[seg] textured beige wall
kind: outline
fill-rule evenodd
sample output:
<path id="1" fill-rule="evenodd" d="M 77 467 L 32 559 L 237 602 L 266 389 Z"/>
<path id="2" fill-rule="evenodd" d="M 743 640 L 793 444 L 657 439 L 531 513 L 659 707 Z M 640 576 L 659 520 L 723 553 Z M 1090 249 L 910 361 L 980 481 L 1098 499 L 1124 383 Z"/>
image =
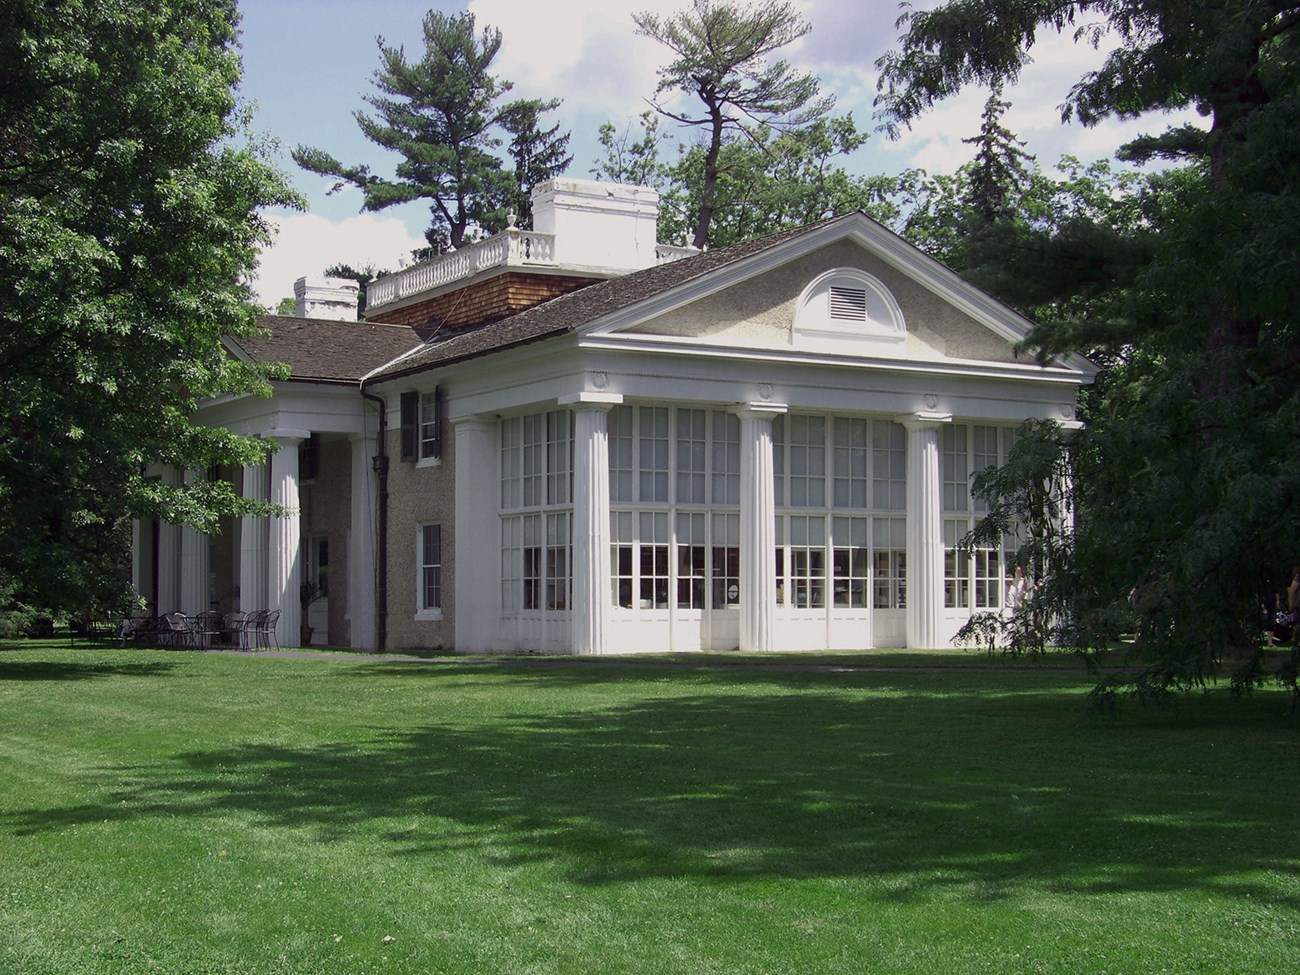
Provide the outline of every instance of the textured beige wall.
<path id="1" fill-rule="evenodd" d="M 387 435 L 386 448 L 390 458 L 387 567 L 388 577 L 387 649 L 452 648 L 454 631 L 455 551 L 454 486 L 455 430 L 449 422 L 445 427 L 441 462 L 434 466 L 418 467 L 415 463 L 398 461 L 400 432 L 393 430 Z M 416 620 L 416 585 L 417 524 L 440 522 L 443 564 L 442 573 L 442 621 Z M 495 483 L 484 488 L 499 491 Z"/>
<path id="2" fill-rule="evenodd" d="M 628 332 L 675 336 L 696 336 L 722 342 L 768 345 L 791 345 L 792 327 L 799 295 L 818 275 L 837 268 L 852 267 L 874 275 L 890 290 L 902 311 L 908 330 L 907 347 L 910 355 L 922 358 L 941 356 L 1001 362 L 1015 361 L 1010 343 L 905 275 L 849 241 L 841 241 L 770 272 L 633 327 Z"/>
<path id="3" fill-rule="evenodd" d="M 301 486 L 302 536 L 325 534 L 328 538 L 329 556 L 328 633 L 314 635 L 314 643 L 345 645 L 350 631 L 347 615 L 348 532 L 351 514 L 351 445 L 347 439 L 323 440 L 321 445 L 319 473 L 314 480 Z"/>

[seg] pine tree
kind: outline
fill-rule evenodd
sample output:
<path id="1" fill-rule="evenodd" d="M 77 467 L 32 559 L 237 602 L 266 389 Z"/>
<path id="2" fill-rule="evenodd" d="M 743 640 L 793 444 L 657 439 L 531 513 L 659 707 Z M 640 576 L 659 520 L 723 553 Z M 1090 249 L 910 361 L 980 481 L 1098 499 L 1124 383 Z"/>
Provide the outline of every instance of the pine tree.
<path id="1" fill-rule="evenodd" d="M 504 229 L 508 211 L 526 212 L 526 196 L 532 185 L 562 172 L 570 160 L 564 153 L 569 135 L 539 128 L 539 116 L 559 106 L 558 100 L 502 102 L 513 86 L 490 72 L 503 40 L 500 31 L 487 26 L 478 34 L 472 13 L 449 15 L 430 10 L 423 22 L 425 50 L 420 61 L 408 61 L 403 49 L 391 47 L 378 38 L 381 66 L 373 75 L 378 93 L 365 96 L 375 115 L 358 111 L 353 114 L 366 139 L 400 155 L 392 180 L 373 174 L 367 166 L 346 166 L 321 149 L 299 146 L 292 155 L 307 170 L 338 179 L 332 192 L 350 184 L 363 190 L 363 210 L 375 211 L 406 202 L 429 200 L 432 223 L 425 235 L 434 251 L 462 245 L 473 228 L 489 233 Z M 508 170 L 499 150 L 508 135 L 516 152 L 515 165 Z"/>

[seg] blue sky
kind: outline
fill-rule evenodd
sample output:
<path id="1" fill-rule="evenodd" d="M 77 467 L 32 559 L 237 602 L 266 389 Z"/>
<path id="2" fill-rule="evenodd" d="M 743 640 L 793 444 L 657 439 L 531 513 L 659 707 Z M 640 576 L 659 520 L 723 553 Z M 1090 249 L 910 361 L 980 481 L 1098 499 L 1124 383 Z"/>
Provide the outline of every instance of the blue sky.
<path id="1" fill-rule="evenodd" d="M 570 177 L 587 178 L 598 151 L 595 134 L 603 120 L 625 127 L 645 108 L 667 50 L 635 33 L 631 12 L 645 10 L 671 13 L 690 0 L 570 0 L 558 5 L 528 0 L 472 0 L 458 3 L 398 0 L 243 0 L 242 43 L 244 78 L 240 93 L 255 106 L 254 129 L 281 142 L 280 164 L 309 204 L 307 212 L 272 211 L 280 236 L 265 255 L 254 286 L 264 303 L 274 306 L 302 274 L 317 274 L 334 261 L 395 267 L 419 244 L 428 221 L 428 205 L 413 203 L 361 216 L 359 192 L 349 189 L 327 196 L 330 181 L 297 168 L 287 154 L 296 145 L 315 145 L 347 163 L 367 163 L 376 173 L 391 174 L 394 156 L 364 140 L 352 115 L 362 109 L 378 59 L 376 37 L 405 48 L 413 60 L 423 51 L 421 21 L 428 10 L 473 12 L 480 29 L 487 24 L 501 30 L 504 42 L 494 66 L 497 76 L 515 82 L 514 95 L 561 98 L 565 101 L 554 117 L 572 133 Z M 824 91 L 836 95 L 836 115 L 851 112 L 862 130 L 874 128 L 875 59 L 897 43 L 897 0 L 798 0 L 812 33 L 786 50 L 791 63 L 820 77 Z M 1058 106 L 1081 73 L 1100 60 L 1095 50 L 1051 34 L 1034 47 L 1035 62 L 1007 95 L 1013 104 L 1006 121 L 1047 169 L 1065 152 L 1089 159 L 1107 155 L 1138 131 L 1163 129 L 1168 120 L 1104 124 L 1094 129 L 1061 125 Z M 897 142 L 876 134 L 846 166 L 852 173 L 897 172 L 912 165 L 947 173 L 970 157 L 961 139 L 977 132 L 985 91 L 973 89 L 933 109 Z"/>

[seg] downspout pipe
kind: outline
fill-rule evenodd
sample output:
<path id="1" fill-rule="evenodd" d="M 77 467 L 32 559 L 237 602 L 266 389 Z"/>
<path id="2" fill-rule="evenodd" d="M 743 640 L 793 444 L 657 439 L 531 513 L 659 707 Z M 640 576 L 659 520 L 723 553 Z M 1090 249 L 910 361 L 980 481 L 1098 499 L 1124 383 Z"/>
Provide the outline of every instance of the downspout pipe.
<path id="1" fill-rule="evenodd" d="M 386 451 L 387 408 L 384 398 L 366 391 L 366 379 L 360 381 L 360 393 L 363 398 L 377 404 L 379 412 L 377 431 L 377 452 L 374 462 L 378 480 L 376 542 L 377 575 L 375 597 L 377 651 L 386 650 L 387 638 L 387 562 L 388 530 L 388 486 L 389 458 Z"/>

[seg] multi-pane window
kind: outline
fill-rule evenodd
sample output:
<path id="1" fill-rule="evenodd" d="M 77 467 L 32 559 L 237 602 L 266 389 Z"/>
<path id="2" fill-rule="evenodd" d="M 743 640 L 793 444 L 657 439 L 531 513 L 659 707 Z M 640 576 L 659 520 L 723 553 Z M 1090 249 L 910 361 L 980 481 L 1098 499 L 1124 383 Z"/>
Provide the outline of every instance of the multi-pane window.
<path id="1" fill-rule="evenodd" d="M 567 512 L 546 513 L 546 561 L 545 565 L 546 605 L 547 610 L 564 610 L 568 608 L 571 589 L 571 570 L 570 563 L 571 541 L 571 514 Z"/>
<path id="2" fill-rule="evenodd" d="M 522 522 L 523 545 L 522 576 L 523 610 L 540 610 L 543 605 L 543 517 L 539 514 L 523 515 Z"/>
<path id="3" fill-rule="evenodd" d="M 704 609 L 705 603 L 707 542 L 705 533 L 706 515 L 701 512 L 679 512 L 677 516 L 676 533 L 677 573 L 677 607 L 684 609 Z"/>
<path id="4" fill-rule="evenodd" d="M 639 417 L 638 457 L 640 480 L 639 499 L 644 502 L 667 502 L 669 498 L 669 410 L 664 407 L 641 406 L 638 411 Z"/>
<path id="5" fill-rule="evenodd" d="M 968 553 L 959 549 L 958 545 L 966 533 L 968 527 L 964 519 L 944 519 L 943 524 L 944 548 L 944 578 L 945 608 L 970 608 L 970 581 L 971 567 Z"/>
<path id="6" fill-rule="evenodd" d="M 536 507 L 544 504 L 543 486 L 545 470 L 545 414 L 532 414 L 522 417 L 522 506 L 527 507 Z"/>
<path id="7" fill-rule="evenodd" d="M 614 605 L 627 609 L 632 608 L 635 575 L 634 570 L 634 557 L 635 535 L 633 527 L 634 514 L 630 512 L 611 512 L 611 547 L 612 593 Z"/>
<path id="8" fill-rule="evenodd" d="M 568 610 L 571 599 L 571 512 L 563 508 L 572 502 L 573 420 L 569 410 L 557 410 L 504 419 L 500 425 L 501 521 L 501 605 L 503 614 Z"/>
<path id="9" fill-rule="evenodd" d="M 834 517 L 832 521 L 832 542 L 833 604 L 838 607 L 863 608 L 868 607 L 869 554 L 870 550 L 868 537 L 869 519 L 864 517 Z"/>
<path id="10" fill-rule="evenodd" d="M 942 476 L 942 510 L 946 512 L 964 512 L 969 510 L 969 463 L 967 437 L 968 428 L 964 425 L 946 425 L 941 430 Z"/>
<path id="11" fill-rule="evenodd" d="M 792 605 L 797 608 L 819 608 L 825 605 L 826 564 L 825 533 L 825 519 L 821 516 L 789 516 L 787 520 L 789 573 L 788 586 Z"/>
<path id="12" fill-rule="evenodd" d="M 707 443 L 706 436 L 706 410 L 678 409 L 676 413 L 676 500 L 678 504 L 705 504 Z"/>
<path id="13" fill-rule="evenodd" d="M 521 573 L 522 567 L 522 543 L 523 527 L 522 520 L 518 518 L 503 518 L 501 524 L 501 605 L 503 614 L 512 614 L 520 608 Z"/>
<path id="14" fill-rule="evenodd" d="M 437 524 L 425 524 L 420 526 L 418 562 L 420 567 L 420 578 L 417 605 L 418 610 L 424 611 L 440 609 L 442 604 L 442 569 L 441 526 Z"/>
<path id="15" fill-rule="evenodd" d="M 715 610 L 738 606 L 740 577 L 739 518 L 738 514 L 714 513 L 712 517 L 711 561 L 712 579 L 712 592 L 711 605 Z"/>
<path id="16" fill-rule="evenodd" d="M 825 506 L 825 417 L 794 414 L 787 417 L 785 426 L 789 490 L 788 504 L 793 508 Z"/>
<path id="17" fill-rule="evenodd" d="M 423 392 L 420 397 L 419 414 L 419 455 L 422 460 L 440 456 L 440 443 L 438 421 L 438 398 L 436 392 Z"/>
<path id="18" fill-rule="evenodd" d="M 906 506 L 906 432 L 900 423 L 884 420 L 873 420 L 872 424 L 873 492 L 873 507 L 877 510 L 903 511 Z"/>
<path id="19" fill-rule="evenodd" d="M 740 483 L 740 422 L 736 415 L 720 411 L 712 411 L 712 482 L 711 501 L 716 505 L 738 505 Z"/>
<path id="20" fill-rule="evenodd" d="M 573 414 L 566 409 L 546 413 L 546 441 L 547 461 L 546 474 L 547 484 L 546 501 L 548 505 L 566 504 L 572 502 L 571 483 L 574 445 L 573 436 Z"/>
<path id="21" fill-rule="evenodd" d="M 974 552 L 974 585 L 975 607 L 979 609 L 996 609 L 1002 605 L 1002 581 L 1000 561 L 1000 552 L 996 549 L 976 548 Z"/>
<path id="22" fill-rule="evenodd" d="M 610 496 L 612 502 L 630 502 L 634 500 L 634 462 L 633 411 L 631 407 L 620 405 L 611 409 L 607 418 L 607 430 L 610 474 Z"/>
<path id="23" fill-rule="evenodd" d="M 668 609 L 669 577 L 669 545 L 668 514 L 664 512 L 640 512 L 639 550 L 640 606 L 644 609 Z"/>
<path id="24" fill-rule="evenodd" d="M 975 425 L 972 429 L 972 476 L 990 467 L 997 466 L 1001 461 L 998 447 L 999 431 L 998 427 Z M 973 507 L 976 514 L 985 514 L 988 510 L 988 502 L 983 498 L 972 496 Z"/>
<path id="25" fill-rule="evenodd" d="M 878 609 L 901 609 L 906 607 L 906 544 L 904 519 L 873 517 L 873 606 Z"/>
<path id="26" fill-rule="evenodd" d="M 860 418 L 835 417 L 833 424 L 833 505 L 838 508 L 866 508 L 868 504 L 868 420 Z"/>

